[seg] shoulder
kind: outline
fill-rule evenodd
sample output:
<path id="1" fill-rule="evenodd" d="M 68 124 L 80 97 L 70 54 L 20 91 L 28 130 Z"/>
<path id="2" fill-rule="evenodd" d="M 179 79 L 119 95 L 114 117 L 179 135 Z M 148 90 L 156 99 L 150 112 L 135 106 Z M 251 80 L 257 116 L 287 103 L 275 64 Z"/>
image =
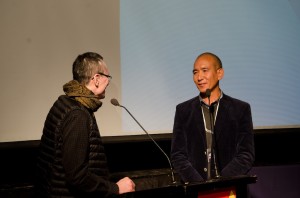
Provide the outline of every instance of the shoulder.
<path id="1" fill-rule="evenodd" d="M 240 115 L 251 115 L 251 107 L 249 103 L 247 102 L 233 97 L 223 94 L 223 97 L 220 102 L 220 108 L 224 110 L 225 109 L 227 109 L 229 112 Z"/>
<path id="2" fill-rule="evenodd" d="M 232 97 L 223 93 L 223 98 L 220 100 L 223 100 L 224 103 L 231 104 L 235 106 L 250 106 L 250 104 L 248 102 Z"/>
<path id="3" fill-rule="evenodd" d="M 60 95 L 54 104 L 51 110 L 52 113 L 56 113 L 64 117 L 73 116 L 83 117 L 87 117 L 87 118 L 91 117 L 91 112 L 78 102 L 72 98 L 69 97 L 65 95 Z"/>
<path id="4" fill-rule="evenodd" d="M 197 101 L 199 101 L 199 97 L 197 96 L 195 97 L 194 97 L 190 99 L 185 101 L 178 104 L 177 105 L 177 106 L 181 106 L 190 105 L 196 102 Z"/>
<path id="5" fill-rule="evenodd" d="M 189 109 L 194 106 L 200 105 L 200 101 L 198 96 L 194 97 L 190 99 L 185 101 L 178 104 L 177 103 L 176 109 Z"/>
<path id="6" fill-rule="evenodd" d="M 64 106 L 72 107 L 74 108 L 82 106 L 74 99 L 65 95 L 60 95 L 62 96 L 59 96 L 56 102 L 56 104 L 60 104 Z"/>

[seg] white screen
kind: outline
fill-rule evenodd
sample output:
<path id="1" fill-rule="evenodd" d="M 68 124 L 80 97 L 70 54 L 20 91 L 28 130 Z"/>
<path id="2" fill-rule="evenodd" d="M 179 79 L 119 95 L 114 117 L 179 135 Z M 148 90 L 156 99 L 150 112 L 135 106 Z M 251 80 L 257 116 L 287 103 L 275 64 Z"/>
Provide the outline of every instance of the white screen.
<path id="1" fill-rule="evenodd" d="M 78 54 L 88 51 L 98 52 L 103 56 L 113 77 L 100 110 L 95 113 L 102 136 L 119 136 L 143 134 L 143 131 L 124 109 L 110 105 L 110 99 L 115 98 L 128 109 L 149 133 L 171 133 L 176 105 L 197 95 L 198 91 L 192 81 L 192 71 L 195 58 L 201 53 L 207 51 L 213 52 L 221 58 L 226 73 L 220 85 L 224 93 L 248 102 L 252 108 L 253 121 L 256 128 L 300 127 L 299 101 L 300 78 L 300 3 L 296 0 L 279 0 L 249 1 L 229 0 L 225 1 L 197 0 L 184 1 L 176 0 L 57 0 L 50 1 L 44 0 L 0 0 L 0 58 L 1 62 L 0 85 L 1 90 L 0 117 L 0 142 L 37 140 L 41 137 L 44 121 L 49 110 L 59 95 L 63 94 L 62 85 L 72 79 L 71 66 Z"/>
<path id="2" fill-rule="evenodd" d="M 121 58 L 122 80 L 122 101 L 144 125 L 151 132 L 158 132 L 171 131 L 176 104 L 197 95 L 198 91 L 192 80 L 192 71 L 195 58 L 201 53 L 207 51 L 213 52 L 221 58 L 225 71 L 225 76 L 221 83 L 221 88 L 224 93 L 249 102 L 252 108 L 254 127 L 284 127 L 299 126 L 300 116 L 298 112 L 300 108 L 299 98 L 300 84 L 300 25 L 299 4 L 285 0 L 253 1 L 241 1 L 237 0 L 225 1 L 205 1 L 193 0 L 189 1 L 173 0 L 158 0 L 148 1 L 132 0 L 130 1 L 121 1 Z M 123 130 L 130 132 L 140 131 L 139 127 L 123 112 Z"/>

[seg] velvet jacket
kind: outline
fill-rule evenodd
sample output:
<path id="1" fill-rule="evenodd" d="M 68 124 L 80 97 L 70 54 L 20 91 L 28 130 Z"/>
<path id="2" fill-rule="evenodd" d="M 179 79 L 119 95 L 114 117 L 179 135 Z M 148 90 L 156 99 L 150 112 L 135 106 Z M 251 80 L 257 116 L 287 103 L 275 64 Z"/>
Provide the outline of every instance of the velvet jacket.
<path id="1" fill-rule="evenodd" d="M 253 127 L 250 104 L 223 94 L 223 96 L 220 100 L 219 109 L 215 123 L 214 130 L 216 141 L 217 163 L 219 172 L 222 177 L 234 176 L 247 174 L 253 164 L 255 155 L 254 150 Z M 176 111 L 174 121 L 172 142 L 171 151 L 171 160 L 175 170 L 184 182 L 195 182 L 202 181 L 207 179 L 207 167 L 206 144 L 206 137 L 200 101 L 199 97 L 197 96 L 176 106 Z"/>

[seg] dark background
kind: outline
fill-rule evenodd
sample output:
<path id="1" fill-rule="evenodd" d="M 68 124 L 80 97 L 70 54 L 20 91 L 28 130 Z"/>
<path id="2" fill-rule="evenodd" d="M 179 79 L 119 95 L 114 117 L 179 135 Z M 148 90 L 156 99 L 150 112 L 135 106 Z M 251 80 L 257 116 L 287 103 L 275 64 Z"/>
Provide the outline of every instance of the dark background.
<path id="1" fill-rule="evenodd" d="M 254 131 L 256 160 L 250 174 L 256 175 L 258 179 L 256 183 L 249 185 L 250 194 L 254 197 L 290 197 L 300 197 L 300 191 L 299 187 L 300 179 L 300 142 L 300 129 L 295 128 L 291 129 L 262 129 Z M 115 179 L 127 175 L 139 182 L 138 178 L 143 178 L 142 185 L 155 181 L 163 174 L 169 174 L 169 164 L 167 159 L 156 146 L 147 135 L 138 135 L 136 136 L 125 136 L 103 137 L 103 141 L 105 146 L 110 170 Z M 0 154 L 1 158 L 0 169 L 0 197 L 32 197 L 36 159 L 38 150 L 39 140 L 33 141 L 11 142 L 0 144 Z M 169 157 L 172 134 L 157 134 L 152 136 Z"/>

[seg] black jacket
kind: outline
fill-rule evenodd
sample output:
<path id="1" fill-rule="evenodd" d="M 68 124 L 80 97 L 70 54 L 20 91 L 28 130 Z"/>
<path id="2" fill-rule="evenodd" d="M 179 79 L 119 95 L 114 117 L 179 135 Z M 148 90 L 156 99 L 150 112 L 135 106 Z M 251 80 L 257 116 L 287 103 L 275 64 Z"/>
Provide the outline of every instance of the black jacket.
<path id="1" fill-rule="evenodd" d="M 60 96 L 49 111 L 46 119 L 40 144 L 40 151 L 38 159 L 36 189 L 38 197 L 104 197 L 118 193 L 118 186 L 114 183 L 109 181 L 109 173 L 108 171 L 106 157 L 96 121 L 93 113 L 78 102 L 66 96 Z"/>
<path id="2" fill-rule="evenodd" d="M 248 103 L 238 100 L 223 94 L 223 96 L 220 100 L 219 108 L 215 124 L 214 131 L 216 135 L 217 157 L 217 161 L 221 176 L 225 177 L 230 176 L 234 176 L 246 174 L 252 166 L 254 161 L 254 154 L 253 126 L 250 106 Z M 198 96 L 187 101 L 177 105 L 174 123 L 171 153 L 171 158 L 174 168 L 179 174 L 184 182 L 194 182 L 206 180 L 207 176 L 206 138 L 204 124 L 201 109 L 201 104 Z"/>

